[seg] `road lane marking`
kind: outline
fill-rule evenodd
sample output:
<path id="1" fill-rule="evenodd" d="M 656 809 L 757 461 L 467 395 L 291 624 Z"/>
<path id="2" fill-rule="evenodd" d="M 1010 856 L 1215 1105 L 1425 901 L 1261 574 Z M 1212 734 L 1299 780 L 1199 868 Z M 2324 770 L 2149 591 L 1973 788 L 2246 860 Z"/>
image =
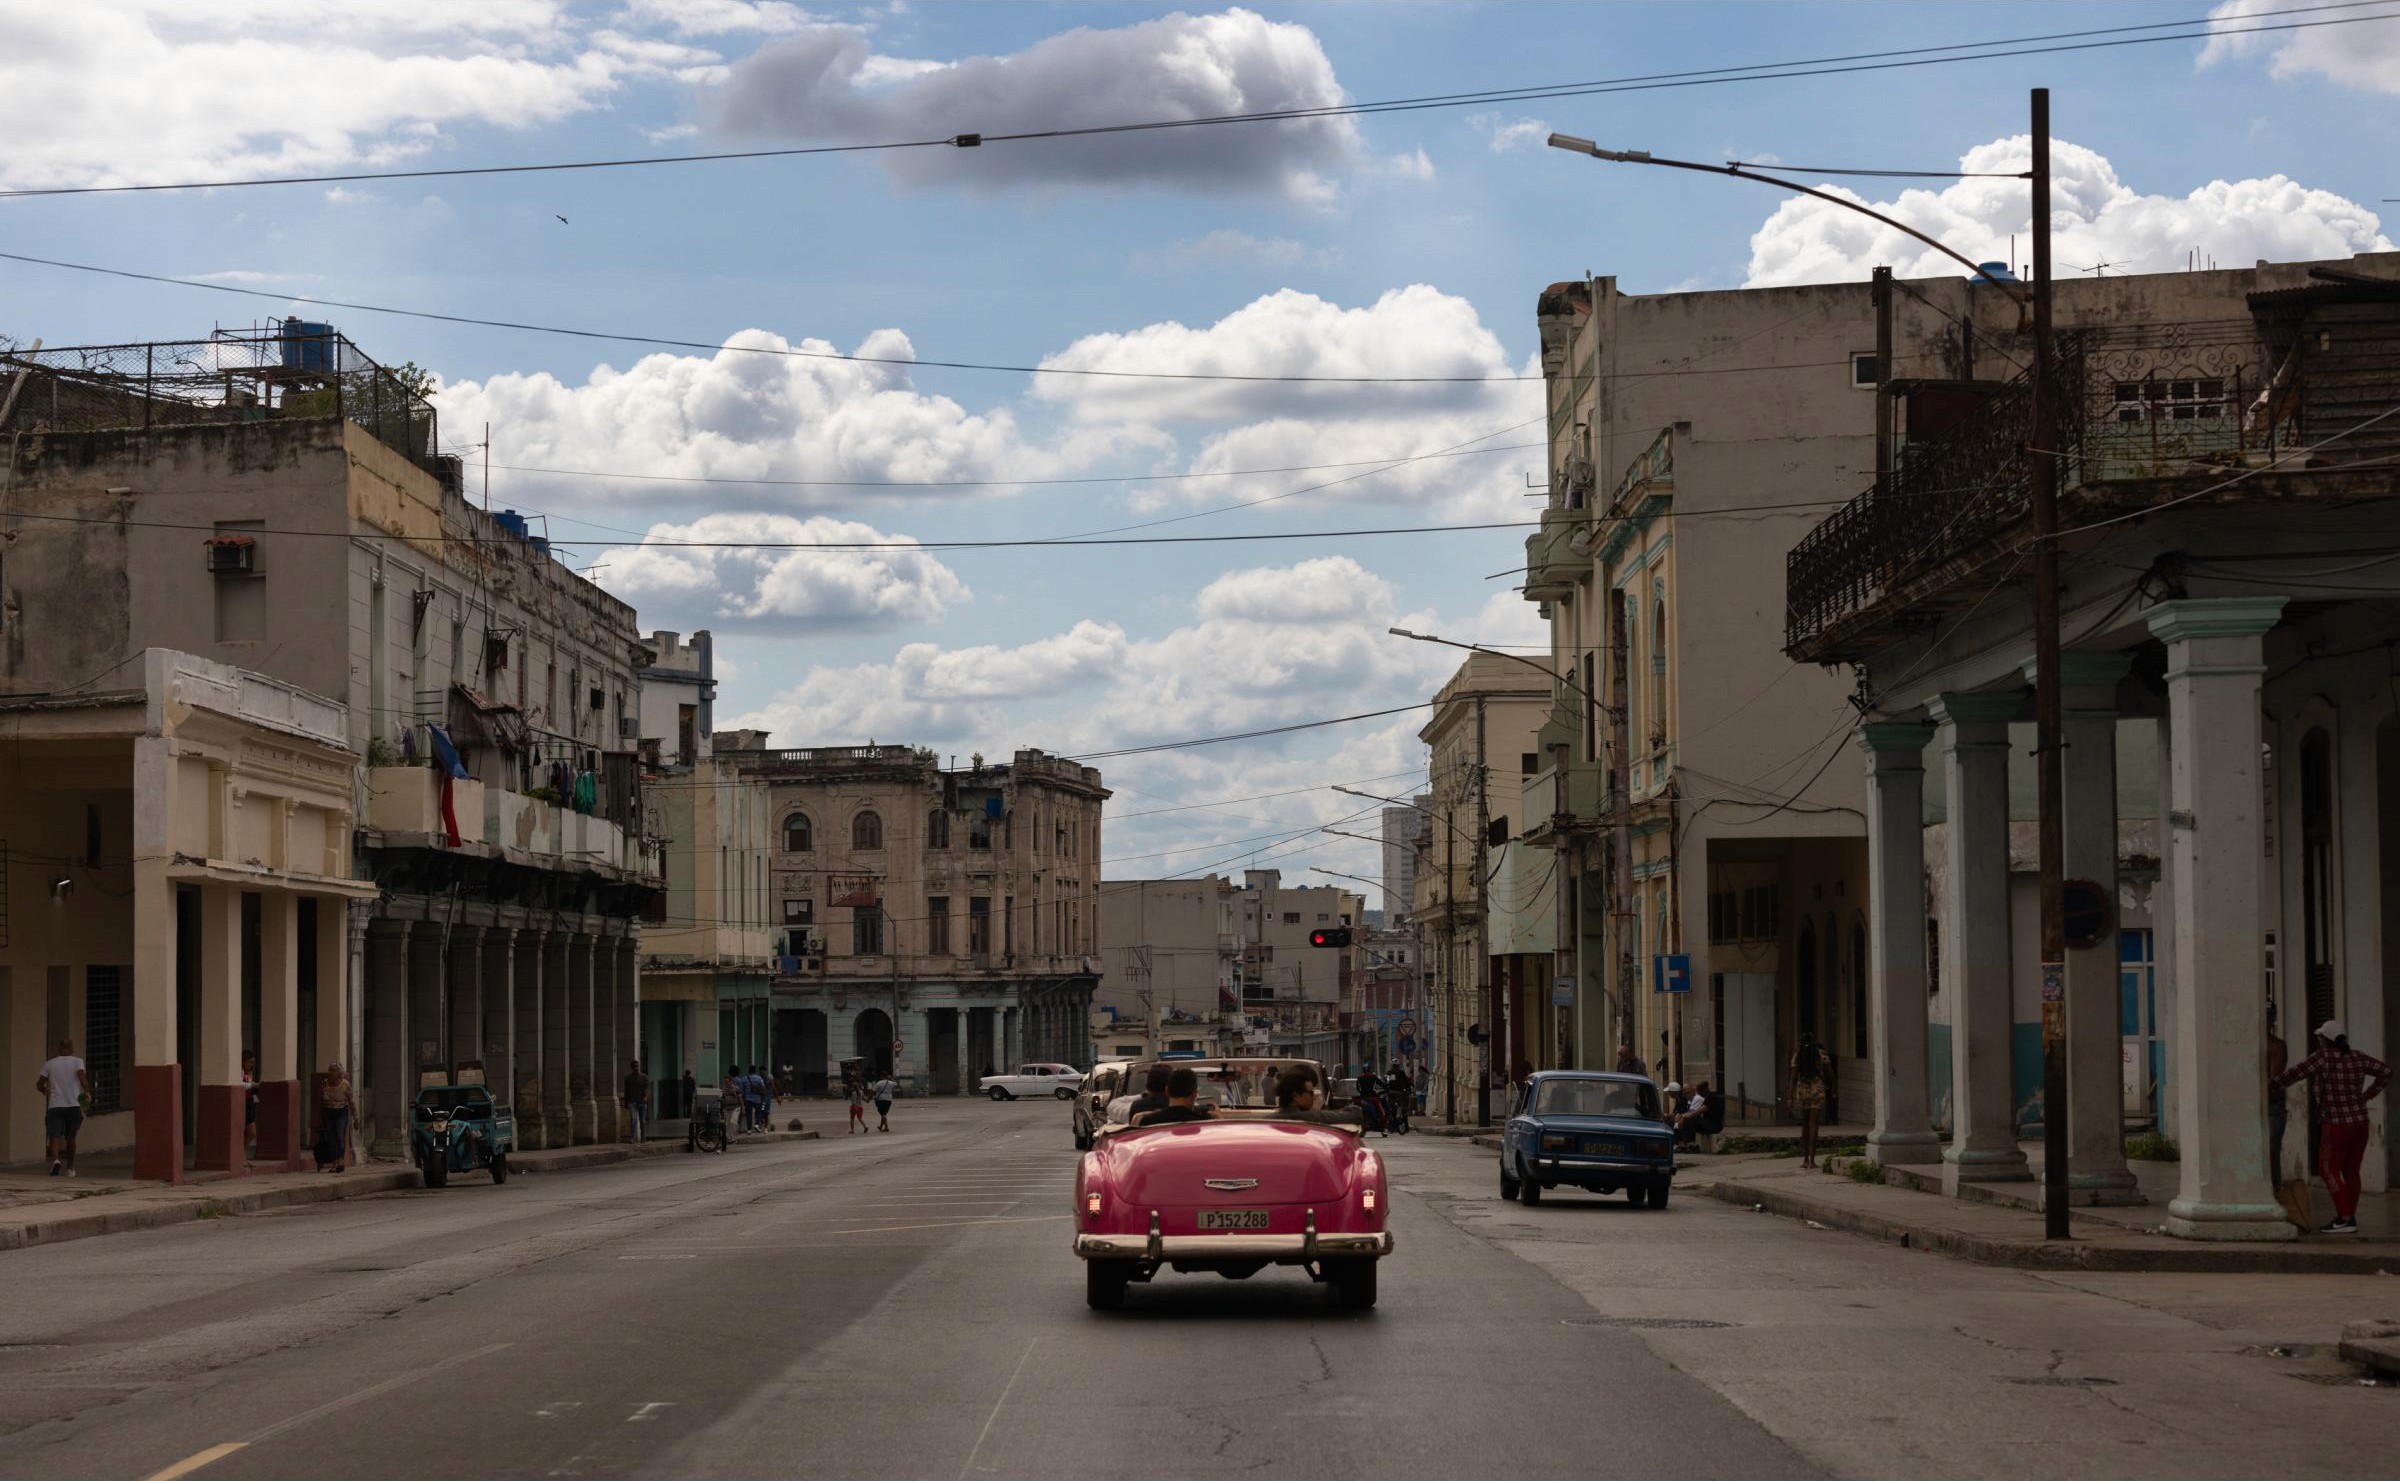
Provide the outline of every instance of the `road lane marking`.
<path id="1" fill-rule="evenodd" d="M 652 1422 L 657 1416 L 657 1411 L 673 1406 L 672 1401 L 652 1401 L 641 1403 L 625 1422 L 631 1423 L 640 1422 Z"/>
<path id="2" fill-rule="evenodd" d="M 308 1422 L 417 1381 L 440 1370 L 434 1366 L 400 1374 L 279 1421 L 255 1433 L 250 1443 L 261 1442 Z M 445 1360 L 441 1367 L 468 1364 L 513 1346 L 512 1342 L 500 1342 Z"/>
<path id="3" fill-rule="evenodd" d="M 879 1226 L 826 1231 L 837 1234 L 851 1234 L 871 1232 L 892 1232 L 986 1224 L 1005 1224 L 1070 1220 L 1074 1215 L 1048 1216 L 959 1220 L 899 1226 Z"/>
<path id="4" fill-rule="evenodd" d="M 959 1481 L 963 1481 L 974 1468 L 975 1464 L 1002 1409 L 1017 1383 L 1041 1339 L 1038 1333 L 1029 1342 L 980 1430 L 976 1441 L 958 1472 Z"/>
<path id="5" fill-rule="evenodd" d="M 208 1448 L 151 1475 L 144 1481 L 175 1481 L 246 1447 L 246 1442 L 227 1442 Z"/>

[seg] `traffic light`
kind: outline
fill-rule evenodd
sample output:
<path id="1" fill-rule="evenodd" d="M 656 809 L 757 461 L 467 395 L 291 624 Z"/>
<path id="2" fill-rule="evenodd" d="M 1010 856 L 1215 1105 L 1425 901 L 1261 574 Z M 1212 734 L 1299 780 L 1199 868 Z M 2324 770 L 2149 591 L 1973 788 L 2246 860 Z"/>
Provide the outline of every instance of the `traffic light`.
<path id="1" fill-rule="evenodd" d="M 1351 946 L 1354 934 L 1349 926 L 1314 929 L 1310 935 L 1310 946 L 1319 948 L 1330 947 L 1337 948 Z"/>

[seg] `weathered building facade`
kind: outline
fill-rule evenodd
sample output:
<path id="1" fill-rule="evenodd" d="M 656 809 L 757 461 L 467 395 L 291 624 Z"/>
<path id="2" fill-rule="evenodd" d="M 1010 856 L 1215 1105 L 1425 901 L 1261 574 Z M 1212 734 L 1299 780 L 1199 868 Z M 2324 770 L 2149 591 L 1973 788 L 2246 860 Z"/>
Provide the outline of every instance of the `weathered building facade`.
<path id="1" fill-rule="evenodd" d="M 1165 1050 L 1238 1053 L 1244 1020 L 1239 1003 L 1242 950 L 1235 886 L 1221 876 L 1198 878 L 1106 881 L 1098 888 L 1100 975 L 1094 999 L 1093 1037 L 1101 1057 L 1126 1057 Z"/>
<path id="2" fill-rule="evenodd" d="M 268 676 L 341 703 L 360 770 L 353 873 L 376 889 L 339 924 L 360 989 L 355 1049 L 364 1130 L 380 1150 L 398 1151 L 419 1077 L 477 1068 L 513 1107 L 528 1147 L 615 1136 L 614 1068 L 631 1056 L 636 992 L 635 919 L 657 887 L 656 843 L 643 835 L 633 743 L 635 675 L 644 658 L 630 609 L 566 567 L 520 518 L 470 506 L 419 389 L 375 365 L 326 326 L 297 324 L 185 343 L 40 351 L 0 365 L 26 374 L 12 411 L 11 509 L 27 514 L 5 571 L 14 629 L 0 648 L 0 691 L 74 693 L 110 685 L 146 647 L 168 646 Z"/>
<path id="3" fill-rule="evenodd" d="M 767 783 L 772 801 L 772 899 L 787 945 L 772 986 L 771 1061 L 798 1066 L 802 1089 L 821 1089 L 847 1059 L 931 1093 L 970 1093 L 977 1078 L 1018 1060 L 1090 1063 L 1090 1004 L 1099 978 L 1098 910 L 1102 807 L 1108 794 L 1096 769 L 1029 749 L 1007 762 L 943 770 L 929 751 L 893 744 L 770 750 L 757 732 L 716 736 L 716 757 Z"/>
<path id="4" fill-rule="evenodd" d="M 1241 944 L 1240 995 L 1245 1022 L 1245 1052 L 1287 1054 L 1334 1066 L 1349 1062 L 1358 1051 L 1357 997 L 1362 983 L 1364 896 L 1340 886 L 1286 886 L 1278 869 L 1253 869 L 1244 872 L 1235 921 Z M 1339 926 L 1354 927 L 1352 945 L 1321 948 L 1310 943 L 1314 931 Z"/>
<path id="5" fill-rule="evenodd" d="M 2182 1152 L 2165 1228 L 2187 1238 L 2255 1240 L 2291 1237 L 2271 1189 L 2263 1067 L 2271 1017 L 2297 1056 L 2317 1023 L 2340 1018 L 2353 1045 L 2388 1059 L 2399 1011 L 2388 963 L 2400 944 L 2400 710 L 2393 699 L 2390 558 L 2400 550 L 2400 410 L 2400 253 L 2329 262 L 2060 284 L 2055 389 L 2062 595 L 2065 873 L 2093 883 L 2112 907 L 2069 940 L 2063 976 L 2072 1195 L 2085 1201 L 2138 1199 L 2119 1133 L 2128 1053 L 2155 1043 L 2159 1124 Z M 1875 1156 L 1886 1164 L 1937 1163 L 1956 1182 L 2026 1177 L 2013 1131 L 2011 1039 L 2043 965 L 2012 907 L 2008 763 L 2022 742 L 2033 648 L 2024 571 L 2030 446 L 2029 385 L 2021 373 L 1970 388 L 1963 408 L 1948 388 L 1900 387 L 1888 472 L 1789 551 L 1785 645 L 1797 661 L 1852 666 L 1861 676 L 1872 871 L 1885 920 L 1874 928 Z M 1925 983 L 1934 970 L 1950 997 L 1953 1122 L 1945 1138 L 1929 1116 Z M 1942 930 L 1930 955 L 1918 882 L 1925 876 L 1924 793 L 1937 771 L 1944 791 Z M 2156 796 L 2126 799 L 2119 749 L 2129 724 L 2151 731 Z M 2030 358 L 2013 306 L 1962 305 L 1987 341 Z M 2379 1189 L 2395 1175 L 2387 1109 L 2374 1103 L 2365 1181 Z M 2150 853 L 2127 858 L 2127 813 L 2152 815 Z"/>

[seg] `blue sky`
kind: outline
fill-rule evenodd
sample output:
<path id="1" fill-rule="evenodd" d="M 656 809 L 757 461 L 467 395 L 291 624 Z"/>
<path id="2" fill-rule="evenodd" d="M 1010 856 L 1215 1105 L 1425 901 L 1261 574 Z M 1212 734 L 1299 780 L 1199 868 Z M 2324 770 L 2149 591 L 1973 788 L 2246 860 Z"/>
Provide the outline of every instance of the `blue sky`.
<path id="1" fill-rule="evenodd" d="M 1886 71 L 1109 140 L 557 174 L 0 201 L 0 249 L 327 298 L 681 338 L 945 359 L 1283 374 L 1444 374 L 1487 378 L 1453 386 L 1244 386 L 1090 380 L 681 353 L 320 309 L 376 357 L 428 366 L 444 379 L 445 441 L 472 444 L 491 417 L 495 502 L 548 511 L 557 535 L 762 540 L 1024 538 L 1126 525 L 1274 495 L 1271 505 L 1181 520 L 1170 532 L 1228 534 L 1530 518 L 1542 465 L 1529 370 L 1535 293 L 1588 269 L 1642 292 L 1861 275 L 1896 247 L 1750 186 L 1594 164 L 1538 147 L 1542 127 L 1685 157 L 1938 168 L 2023 131 L 2027 87 L 2049 85 L 2072 211 L 2059 253 L 2166 271 L 2194 247 L 2229 262 L 2387 247 L 2378 213 L 2399 143 L 2400 20 L 2267 35 Z M 1575 81 L 2179 19 L 2203 10 L 2176 4 L 1328 4 L 1181 12 L 1131 5 L 769 5 L 736 0 L 425 1 L 402 12 L 257 0 L 79 6 L 0 0 L 0 187 L 575 159 L 905 136 Z M 713 627 L 732 669 L 719 715 L 770 723 L 780 744 L 916 740 L 947 752 L 1110 749 L 1420 700 L 1450 667 L 1438 651 L 1381 636 L 1392 621 L 1496 641 L 1538 641 L 1530 610 L 1507 590 L 1517 530 L 1372 539 L 1043 551 L 769 555 L 590 548 L 587 559 L 657 627 Z M 1121 814 L 1403 772 L 1420 761 L 1409 716 L 1270 742 L 1106 763 Z M 284 304 L 0 263 L 0 335 L 60 344 L 181 337 L 282 313 Z M 1112 876 L 1173 871 L 1349 811 L 1323 792 L 1125 820 L 1111 829 Z M 615 480 L 506 472 L 517 465 L 720 479 L 1135 477 L 1133 482 L 911 491 Z M 1901 208 L 1945 237 L 1996 251 L 2023 215 L 2013 195 L 1926 191 Z M 1142 475 L 1415 457 L 1477 438 L 1504 451 L 1425 460 L 1309 494 L 1320 473 L 1141 482 Z M 1362 849 L 1333 839 L 1282 860 L 1372 873 Z"/>

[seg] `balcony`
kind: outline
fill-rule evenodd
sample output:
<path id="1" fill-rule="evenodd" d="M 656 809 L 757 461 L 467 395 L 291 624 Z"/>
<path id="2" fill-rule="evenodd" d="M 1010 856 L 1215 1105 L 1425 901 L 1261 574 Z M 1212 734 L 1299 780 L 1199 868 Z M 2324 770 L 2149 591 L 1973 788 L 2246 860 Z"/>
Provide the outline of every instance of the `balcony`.
<path id="1" fill-rule="evenodd" d="M 1601 762 L 1571 762 L 1542 769 L 1523 781 L 1522 792 L 1523 840 L 1537 847 L 1556 847 L 1573 829 L 1575 822 L 1597 820 L 1605 793 Z"/>
<path id="2" fill-rule="evenodd" d="M 1526 538 L 1526 566 L 1523 590 L 1528 601 L 1556 601 L 1571 596 L 1580 580 L 1591 574 L 1588 553 L 1579 553 L 1574 547 L 1575 537 L 1590 528 L 1588 513 L 1580 509 L 1553 509 L 1543 511 L 1539 530 Z"/>
<path id="3" fill-rule="evenodd" d="M 426 766 L 378 766 L 368 768 L 368 801 L 366 823 L 369 828 L 392 834 L 437 835 L 446 833 L 441 812 L 440 774 Z M 452 802 L 463 840 L 481 840 L 481 823 L 485 810 L 483 785 L 471 780 L 453 781 Z"/>
<path id="4" fill-rule="evenodd" d="M 2090 328 L 2059 335 L 2056 378 L 2059 511 L 2063 526 L 2182 502 L 2223 485 L 2219 501 L 2386 497 L 2398 491 L 2389 463 L 2400 446 L 2400 420 L 2376 422 L 2400 397 L 2400 295 L 2378 289 L 2343 287 L 2253 295 L 2255 319 Z M 1787 556 L 1786 652 L 1797 662 L 1861 662 L 1897 637 L 1937 624 L 2002 579 L 2030 534 L 2031 386 L 2023 377 L 1998 388 L 1942 438 L 1906 443 L 1887 486 L 1865 492 L 1814 528 Z"/>

